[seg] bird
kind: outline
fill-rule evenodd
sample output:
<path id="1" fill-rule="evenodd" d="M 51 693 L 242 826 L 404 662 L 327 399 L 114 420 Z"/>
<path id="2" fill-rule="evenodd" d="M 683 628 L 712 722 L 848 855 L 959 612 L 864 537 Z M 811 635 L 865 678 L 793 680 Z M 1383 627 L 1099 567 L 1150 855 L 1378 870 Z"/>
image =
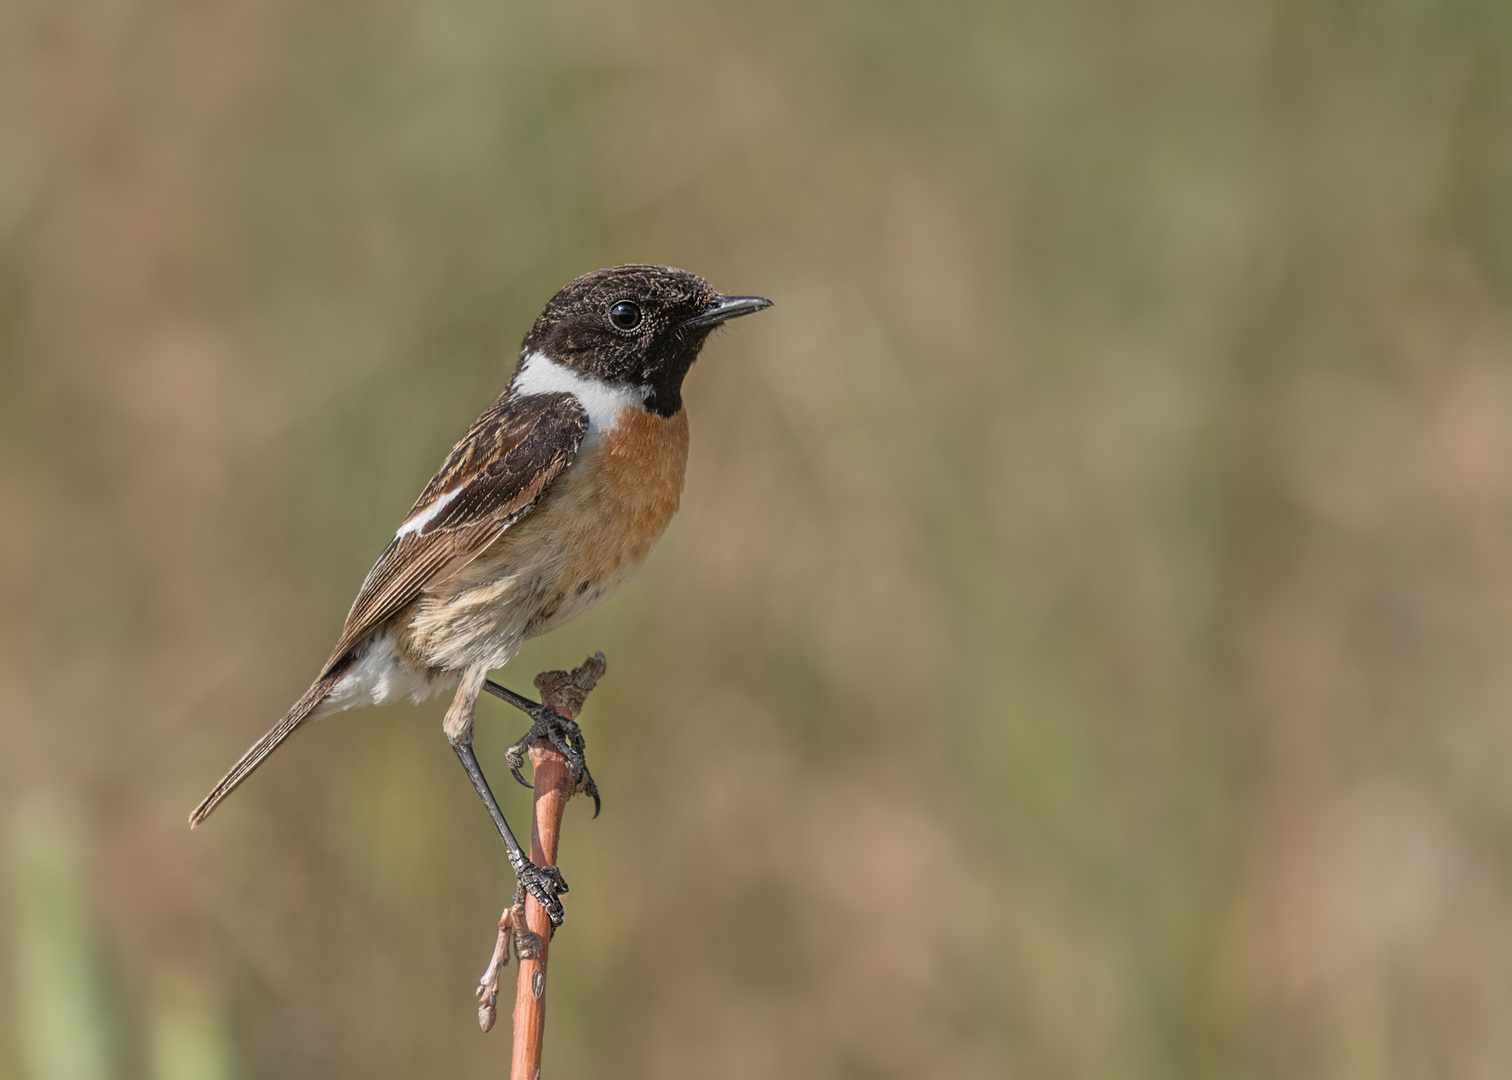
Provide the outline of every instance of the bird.
<path id="1" fill-rule="evenodd" d="M 363 581 L 334 649 L 312 684 L 280 720 L 244 754 L 189 816 L 195 828 L 302 724 L 343 710 L 453 693 L 441 727 L 502 836 L 517 883 L 539 901 L 555 926 L 561 924 L 566 883 L 556 867 L 537 866 L 527 857 L 498 806 L 471 747 L 476 703 L 485 689 L 523 709 L 535 720 L 530 733 L 513 748 L 509 764 L 519 780 L 519 748 L 535 737 L 547 737 L 565 752 L 579 782 L 588 777 L 576 724 L 488 679 L 514 657 L 525 640 L 553 631 L 605 601 L 645 560 L 680 505 L 690 434 L 682 393 L 684 380 L 712 332 L 729 321 L 773 306 L 765 297 L 721 294 L 699 275 L 664 265 L 628 264 L 597 270 L 572 280 L 551 298 L 523 340 L 513 375 L 502 393 L 473 423 L 426 486 Z"/>

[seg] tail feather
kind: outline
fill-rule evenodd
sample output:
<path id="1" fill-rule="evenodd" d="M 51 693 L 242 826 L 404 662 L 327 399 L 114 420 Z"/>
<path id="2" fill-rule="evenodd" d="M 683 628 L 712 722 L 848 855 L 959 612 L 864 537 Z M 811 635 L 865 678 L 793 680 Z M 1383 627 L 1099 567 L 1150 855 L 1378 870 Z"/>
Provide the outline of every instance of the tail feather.
<path id="1" fill-rule="evenodd" d="M 279 744 L 306 720 L 339 679 L 341 672 L 331 672 L 319 678 L 291 708 L 281 720 L 249 749 L 190 815 L 189 824 L 193 829 L 204 821 L 220 802 L 247 778 Z"/>

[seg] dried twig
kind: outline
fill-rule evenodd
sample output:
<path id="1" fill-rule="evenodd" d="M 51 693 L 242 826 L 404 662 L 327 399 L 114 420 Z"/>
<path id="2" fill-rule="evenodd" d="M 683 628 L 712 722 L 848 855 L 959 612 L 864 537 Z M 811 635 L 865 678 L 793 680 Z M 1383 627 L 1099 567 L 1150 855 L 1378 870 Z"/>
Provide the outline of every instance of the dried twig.
<path id="1" fill-rule="evenodd" d="M 501 916 L 495 949 L 478 988 L 480 1026 L 486 1033 L 496 1020 L 499 979 L 512 945 L 518 960 L 517 993 L 513 1022 L 512 1080 L 538 1080 L 544 1032 L 544 998 L 548 945 L 552 930 L 547 912 L 520 888 Z M 530 860 L 541 866 L 555 865 L 562 815 L 568 800 L 576 793 L 564 755 L 547 741 L 539 740 L 531 745 L 530 756 L 534 772 L 534 799 Z M 575 719 L 607 665 L 601 652 L 571 672 L 557 671 L 543 672 L 534 680 L 544 702 L 566 719 Z"/>

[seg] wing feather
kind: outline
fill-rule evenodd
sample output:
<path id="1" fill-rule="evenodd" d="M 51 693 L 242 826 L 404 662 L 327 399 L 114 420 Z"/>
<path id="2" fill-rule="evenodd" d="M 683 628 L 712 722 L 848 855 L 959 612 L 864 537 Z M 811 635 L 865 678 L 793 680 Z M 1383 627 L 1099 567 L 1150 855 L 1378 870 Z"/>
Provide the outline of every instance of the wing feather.
<path id="1" fill-rule="evenodd" d="M 487 548 L 502 532 L 527 514 L 555 477 L 574 459 L 588 425 L 587 413 L 573 394 L 557 393 L 510 398 L 506 392 L 472 425 L 419 497 L 403 525 L 371 569 L 347 617 L 343 633 L 322 674 L 329 673 L 360 640 L 411 602 L 424 588 L 455 573 Z"/>

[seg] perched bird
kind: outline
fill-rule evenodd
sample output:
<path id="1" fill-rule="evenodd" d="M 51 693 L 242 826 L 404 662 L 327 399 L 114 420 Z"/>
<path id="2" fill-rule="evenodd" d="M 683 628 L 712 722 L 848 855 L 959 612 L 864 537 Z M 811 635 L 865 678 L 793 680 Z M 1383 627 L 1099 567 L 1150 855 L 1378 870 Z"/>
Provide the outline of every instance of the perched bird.
<path id="1" fill-rule="evenodd" d="M 572 281 L 552 298 L 525 338 L 511 382 L 450 452 L 366 577 L 330 658 L 306 693 L 233 767 L 189 817 L 195 827 L 302 723 L 352 707 L 428 698 L 439 691 L 456 691 L 442 726 L 500 832 L 518 880 L 560 924 L 565 884 L 556 868 L 530 863 L 498 807 L 471 748 L 478 694 L 487 689 L 529 712 L 535 722 L 527 739 L 546 736 L 563 749 L 580 778 L 586 776 L 580 733 L 554 712 L 489 681 L 488 673 L 512 660 L 525 640 L 557 628 L 601 603 L 642 564 L 679 505 L 690 437 L 680 389 L 710 333 L 726 321 L 772 306 L 764 297 L 721 295 L 697 275 L 662 265 L 624 265 L 596 271 Z"/>

